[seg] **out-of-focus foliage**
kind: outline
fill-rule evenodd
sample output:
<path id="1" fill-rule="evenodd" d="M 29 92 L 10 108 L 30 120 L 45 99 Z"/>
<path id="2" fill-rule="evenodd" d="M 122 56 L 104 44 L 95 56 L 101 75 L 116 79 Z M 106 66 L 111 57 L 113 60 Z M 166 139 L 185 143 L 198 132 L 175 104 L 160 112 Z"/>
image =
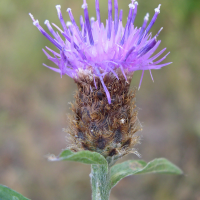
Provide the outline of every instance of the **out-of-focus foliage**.
<path id="1" fill-rule="evenodd" d="M 0 185 L 0 200 L 12 200 L 10 199 L 15 200 L 30 200 L 28 199 L 15 191 L 3 185 Z"/>
<path id="2" fill-rule="evenodd" d="M 46 199 L 50 200 L 61 199 L 78 200 L 76 199 L 86 200 L 90 199 L 91 189 L 88 175 L 90 171 L 89 166 L 77 163 L 66 162 L 52 163 L 47 162 L 45 156 L 49 153 L 57 154 L 66 146 L 65 133 L 61 131 L 66 125 L 66 113 L 70 112 L 68 102 L 73 101 L 73 95 L 76 88 L 72 80 L 65 75 L 61 80 L 60 75 L 45 68 L 42 64 L 52 65 L 46 58 L 42 51 L 45 46 L 53 47 L 39 32 L 33 25 L 27 13 L 31 12 L 42 24 L 45 18 L 59 25 L 55 5 L 61 4 L 63 13 L 65 19 L 69 20 L 68 14 L 64 12 L 70 6 L 77 21 L 80 17 L 82 0 L 54 0 L 30 1 L 0 0 L 0 133 L 0 184 L 6 185 L 31 199 L 37 200 Z M 200 1 L 194 0 L 155 0 L 151 1 L 139 0 L 138 13 L 135 24 L 141 26 L 145 13 L 149 12 L 151 17 L 154 13 L 154 9 L 161 2 L 161 12 L 152 30 L 153 34 L 157 33 L 160 27 L 165 27 L 158 38 L 162 40 L 160 50 L 166 46 L 171 53 L 166 61 L 173 61 L 171 65 L 157 71 L 153 71 L 154 84 L 151 80 L 150 75 L 146 71 L 140 90 L 137 95 L 137 104 L 139 108 L 139 117 L 143 125 L 143 137 L 142 144 L 137 147 L 144 160 L 148 161 L 158 157 L 165 157 L 182 168 L 186 175 L 178 177 L 163 175 L 150 175 L 129 177 L 121 181 L 112 191 L 111 200 L 129 200 L 133 199 L 142 200 L 150 199 L 159 200 L 195 200 L 200 198 L 200 192 L 199 188 L 200 182 L 199 176 L 200 156 L 200 83 L 199 79 L 200 73 L 200 33 L 199 23 L 200 19 Z M 107 0 L 100 0 L 102 19 L 104 23 L 107 16 Z M 128 0 L 119 0 L 119 6 L 124 9 L 124 25 L 128 14 Z M 94 0 L 87 0 L 91 17 L 95 15 Z M 141 72 L 135 72 L 132 84 L 138 86 Z M 126 158 L 138 159 L 131 155 Z"/>

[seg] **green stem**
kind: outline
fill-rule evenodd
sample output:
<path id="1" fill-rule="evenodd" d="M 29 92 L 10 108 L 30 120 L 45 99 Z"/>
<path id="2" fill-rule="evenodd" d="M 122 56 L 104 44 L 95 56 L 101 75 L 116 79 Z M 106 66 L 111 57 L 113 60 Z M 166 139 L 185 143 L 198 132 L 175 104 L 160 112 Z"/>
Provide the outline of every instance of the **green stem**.
<path id="1" fill-rule="evenodd" d="M 92 200 L 109 200 L 110 190 L 111 190 L 110 177 L 110 168 L 108 168 L 108 172 L 105 165 L 98 165 L 94 164 L 92 165 L 91 166 L 91 173 L 90 175 L 92 187 Z"/>

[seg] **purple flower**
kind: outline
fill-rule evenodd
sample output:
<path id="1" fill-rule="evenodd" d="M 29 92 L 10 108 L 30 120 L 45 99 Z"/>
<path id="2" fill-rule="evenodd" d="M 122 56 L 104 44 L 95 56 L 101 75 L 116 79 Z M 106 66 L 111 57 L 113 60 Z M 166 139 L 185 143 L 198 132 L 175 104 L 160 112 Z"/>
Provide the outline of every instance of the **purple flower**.
<path id="1" fill-rule="evenodd" d="M 61 75 L 66 74 L 75 80 L 77 80 L 84 75 L 94 80 L 94 85 L 96 85 L 95 78 L 99 78 L 106 93 L 109 104 L 111 103 L 110 93 L 104 81 L 104 76 L 111 73 L 118 79 L 119 73 L 122 73 L 126 80 L 130 80 L 135 70 L 143 70 L 140 85 L 144 74 L 144 70 L 149 70 L 151 75 L 151 69 L 159 69 L 164 66 L 171 64 L 169 63 L 160 64 L 169 53 L 157 60 L 156 59 L 167 49 L 165 48 L 155 55 L 152 56 L 155 51 L 158 47 L 161 41 L 156 41 L 162 27 L 154 37 L 149 32 L 155 22 L 160 11 L 160 5 L 155 10 L 155 14 L 147 27 L 149 15 L 147 12 L 141 29 L 133 26 L 137 11 L 138 3 L 133 0 L 129 6 L 130 9 L 125 27 L 123 27 L 122 22 L 123 11 L 121 10 L 118 16 L 118 4 L 117 0 L 114 0 L 115 13 L 113 21 L 112 16 L 112 0 L 108 0 L 108 18 L 106 21 L 106 27 L 101 21 L 99 5 L 99 1 L 96 0 L 96 11 L 97 19 L 95 22 L 94 18 L 89 18 L 87 1 L 84 0 L 82 7 L 84 11 L 84 18 L 80 17 L 81 30 L 76 23 L 70 8 L 67 9 L 71 22 L 66 24 L 62 16 L 60 4 L 56 6 L 59 18 L 62 26 L 62 30 L 56 25 L 52 23 L 52 24 L 59 32 L 54 31 L 48 20 L 44 21 L 52 36 L 51 36 L 39 25 L 39 21 L 34 19 L 34 17 L 30 14 L 34 24 L 44 36 L 58 48 L 61 51 L 58 53 L 46 47 L 52 54 L 53 56 L 49 55 L 43 48 L 43 50 L 49 60 L 53 61 L 59 68 L 54 68 L 43 64 L 52 70 L 61 74 Z"/>

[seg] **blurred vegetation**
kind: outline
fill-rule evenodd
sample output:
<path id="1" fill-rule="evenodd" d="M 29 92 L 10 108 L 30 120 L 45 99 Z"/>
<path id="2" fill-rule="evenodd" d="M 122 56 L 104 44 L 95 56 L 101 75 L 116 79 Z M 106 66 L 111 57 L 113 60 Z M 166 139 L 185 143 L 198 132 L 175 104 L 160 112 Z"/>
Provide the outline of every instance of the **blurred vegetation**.
<path id="1" fill-rule="evenodd" d="M 62 78 L 57 74 L 42 66 L 42 62 L 53 66 L 46 58 L 42 51 L 45 46 L 53 47 L 33 25 L 28 13 L 31 12 L 42 23 L 46 18 L 59 25 L 55 5 L 61 4 L 65 21 L 70 19 L 64 11 L 70 6 L 77 21 L 80 17 L 82 0 L 54 0 L 30 1 L 0 0 L 0 7 L 0 96 L 0 183 L 8 186 L 33 200 L 53 200 L 57 199 L 82 200 L 90 199 L 91 192 L 89 178 L 90 166 L 70 162 L 50 163 L 46 161 L 45 155 L 49 153 L 57 154 L 66 146 L 65 133 L 61 131 L 66 125 L 66 113 L 70 112 L 68 102 L 73 101 L 73 95 L 76 87 L 72 80 L 66 76 Z M 139 116 L 143 126 L 143 134 L 142 144 L 137 147 L 144 160 L 149 161 L 157 157 L 166 157 L 184 170 L 185 176 L 150 175 L 129 177 L 121 181 L 112 191 L 111 200 L 129 200 L 133 199 L 142 200 L 200 200 L 200 181 L 199 177 L 200 155 L 200 69 L 199 65 L 200 61 L 200 0 L 156 0 L 150 1 L 140 0 L 135 25 L 140 26 L 147 11 L 153 16 L 155 7 L 161 2 L 161 12 L 152 30 L 154 35 L 161 27 L 165 27 L 158 38 L 162 40 L 159 51 L 166 46 L 171 53 L 165 61 L 173 61 L 171 65 L 157 71 L 153 71 L 154 84 L 146 71 L 141 88 L 137 95 L 137 104 L 140 109 Z M 107 18 L 107 0 L 99 0 L 103 22 Z M 128 0 L 119 0 L 119 6 L 124 9 L 124 25 L 128 12 Z M 90 16 L 95 16 L 95 0 L 88 0 Z M 141 72 L 135 72 L 132 84 L 138 86 Z M 130 155 L 126 158 L 138 159 L 135 155 Z"/>

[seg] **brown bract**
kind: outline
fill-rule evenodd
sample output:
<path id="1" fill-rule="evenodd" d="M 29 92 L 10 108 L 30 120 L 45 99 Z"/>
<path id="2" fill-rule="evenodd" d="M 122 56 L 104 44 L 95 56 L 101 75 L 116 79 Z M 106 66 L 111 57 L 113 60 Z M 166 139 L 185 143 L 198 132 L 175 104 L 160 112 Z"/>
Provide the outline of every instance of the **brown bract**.
<path id="1" fill-rule="evenodd" d="M 75 95 L 75 102 L 71 106 L 73 113 L 73 115 L 68 116 L 68 128 L 65 130 L 68 134 L 67 141 L 68 139 L 68 148 L 75 152 L 83 150 L 88 150 L 97 152 L 101 154 L 105 157 L 113 157 L 115 160 L 129 153 L 137 153 L 133 146 L 139 141 L 139 136 L 134 135 L 137 131 L 141 130 L 141 126 L 137 116 L 137 112 L 135 104 L 135 91 L 129 92 L 131 77 L 127 82 L 121 73 L 118 80 L 113 74 L 109 74 L 104 77 L 104 82 L 110 93 L 111 99 L 111 104 L 109 104 L 106 94 L 99 78 L 95 78 L 96 85 L 94 82 L 89 76 L 83 75 L 74 81 L 78 84 L 78 90 Z"/>

